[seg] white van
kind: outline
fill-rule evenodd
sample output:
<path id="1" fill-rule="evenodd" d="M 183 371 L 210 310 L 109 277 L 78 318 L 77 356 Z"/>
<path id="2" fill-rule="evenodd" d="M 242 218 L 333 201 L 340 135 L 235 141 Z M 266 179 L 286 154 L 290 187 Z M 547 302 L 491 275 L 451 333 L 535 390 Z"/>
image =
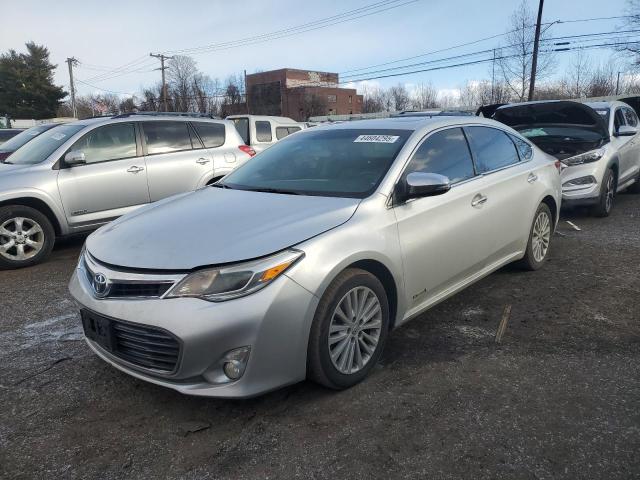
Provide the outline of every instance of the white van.
<path id="1" fill-rule="evenodd" d="M 306 125 L 287 117 L 255 115 L 233 115 L 225 118 L 234 122 L 236 128 L 246 145 L 250 146 L 258 153 L 264 150 L 283 138 L 291 134 L 306 128 Z"/>

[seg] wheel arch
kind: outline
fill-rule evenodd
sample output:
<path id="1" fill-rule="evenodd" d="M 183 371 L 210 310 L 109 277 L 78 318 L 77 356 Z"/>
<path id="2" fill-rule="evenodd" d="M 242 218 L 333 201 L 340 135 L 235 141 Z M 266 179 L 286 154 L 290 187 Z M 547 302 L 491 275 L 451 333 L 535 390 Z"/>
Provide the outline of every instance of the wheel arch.
<path id="1" fill-rule="evenodd" d="M 13 205 L 26 206 L 37 210 L 47 217 L 47 218 L 51 223 L 57 236 L 63 233 L 62 229 L 63 227 L 58 217 L 50 206 L 44 200 L 34 197 L 18 197 L 0 201 L 0 207 L 4 207 Z"/>
<path id="2" fill-rule="evenodd" d="M 559 219 L 559 209 L 557 203 L 555 199 L 552 195 L 547 195 L 542 199 L 540 203 L 546 204 L 549 208 L 553 217 L 554 223 L 554 230 L 557 223 Z"/>

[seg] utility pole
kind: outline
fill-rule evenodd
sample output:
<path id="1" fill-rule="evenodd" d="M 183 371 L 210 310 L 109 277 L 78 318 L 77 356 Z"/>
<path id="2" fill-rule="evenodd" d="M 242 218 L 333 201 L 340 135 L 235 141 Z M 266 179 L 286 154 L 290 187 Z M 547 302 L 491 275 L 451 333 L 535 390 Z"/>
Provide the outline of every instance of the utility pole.
<path id="1" fill-rule="evenodd" d="M 246 68 L 244 71 L 244 84 L 245 98 L 245 102 L 247 110 L 247 114 L 250 114 L 249 98 L 249 94 L 247 86 L 247 77 Z"/>
<path id="2" fill-rule="evenodd" d="M 495 69 L 496 53 L 496 49 L 493 49 L 493 53 L 492 72 L 491 95 L 491 104 L 495 103 L 494 99 L 495 85 Z"/>
<path id="3" fill-rule="evenodd" d="M 168 111 L 167 104 L 167 93 L 165 75 L 165 71 L 168 67 L 165 66 L 165 60 L 169 60 L 175 58 L 171 56 L 166 56 L 162 54 L 156 54 L 150 53 L 151 57 L 159 58 L 161 62 L 161 67 L 155 70 L 161 70 L 162 80 L 162 95 L 164 111 Z"/>
<path id="4" fill-rule="evenodd" d="M 621 72 L 619 70 L 617 73 L 617 79 L 616 86 L 615 95 L 618 95 L 619 94 L 620 76 Z"/>
<path id="5" fill-rule="evenodd" d="M 70 93 L 72 112 L 72 116 L 77 119 L 77 111 L 75 97 L 75 90 L 73 76 L 73 66 L 78 65 L 78 60 L 73 57 L 66 59 L 68 66 L 70 82 Z"/>
<path id="6" fill-rule="evenodd" d="M 543 6 L 544 0 L 539 0 L 539 6 L 535 31 L 534 46 L 532 60 L 531 74 L 529 90 L 528 100 L 532 102 L 534 94 L 536 75 L 538 55 L 540 35 L 541 22 L 542 18 Z"/>

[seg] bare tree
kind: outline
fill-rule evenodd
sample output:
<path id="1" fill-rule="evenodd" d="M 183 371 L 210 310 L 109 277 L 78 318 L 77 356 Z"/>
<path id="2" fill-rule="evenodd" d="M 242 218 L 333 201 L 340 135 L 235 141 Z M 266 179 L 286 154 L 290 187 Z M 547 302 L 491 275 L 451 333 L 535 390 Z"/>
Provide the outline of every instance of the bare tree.
<path id="1" fill-rule="evenodd" d="M 589 58 L 584 51 L 579 50 L 572 60 L 565 72 L 565 76 L 561 81 L 561 85 L 564 91 L 564 96 L 571 98 L 578 98 L 586 96 L 586 91 L 590 80 L 592 67 Z"/>
<path id="2" fill-rule="evenodd" d="M 526 1 L 523 0 L 511 16 L 510 29 L 506 36 L 506 44 L 498 50 L 496 60 L 504 82 L 517 101 L 523 101 L 527 98 L 531 77 L 531 68 L 533 53 L 536 20 Z M 542 79 L 552 73 L 554 60 L 550 54 L 540 53 L 538 59 L 536 78 Z M 548 29 L 541 34 L 541 40 L 545 39 Z"/>
<path id="3" fill-rule="evenodd" d="M 190 57 L 176 55 L 168 63 L 167 75 L 169 88 L 171 94 L 173 107 L 174 111 L 194 111 L 195 102 L 193 102 L 192 87 L 194 78 L 198 73 L 196 62 Z"/>
<path id="4" fill-rule="evenodd" d="M 411 101 L 411 104 L 414 109 L 421 110 L 439 107 L 438 97 L 438 93 L 431 83 L 424 84 L 422 83 L 417 85 L 417 86 L 413 92 L 413 97 Z"/>
<path id="5" fill-rule="evenodd" d="M 405 86 L 401 84 L 397 85 L 389 89 L 389 93 L 392 101 L 393 101 L 393 108 L 397 111 L 401 111 L 405 110 L 409 108 L 411 104 L 411 99 L 407 90 Z"/>
<path id="6" fill-rule="evenodd" d="M 610 62 L 602 64 L 597 67 L 591 72 L 585 92 L 587 97 L 592 97 L 607 96 L 615 94 L 618 68 L 615 62 Z"/>

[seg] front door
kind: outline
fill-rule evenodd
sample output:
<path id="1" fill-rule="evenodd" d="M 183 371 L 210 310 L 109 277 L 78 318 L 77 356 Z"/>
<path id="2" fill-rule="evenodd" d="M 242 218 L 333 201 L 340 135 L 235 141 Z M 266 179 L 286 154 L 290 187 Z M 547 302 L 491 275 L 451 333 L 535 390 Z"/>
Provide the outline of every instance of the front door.
<path id="1" fill-rule="evenodd" d="M 146 167 L 140 146 L 136 140 L 136 129 L 134 123 L 116 123 L 98 127 L 92 130 L 75 142 L 69 151 L 82 151 L 85 156 L 85 164 L 66 166 L 63 161 L 57 179 L 58 187 L 67 218 L 71 227 L 99 224 L 108 221 L 149 202 L 149 193 L 147 183 Z"/>
<path id="2" fill-rule="evenodd" d="M 636 178 L 640 167 L 640 143 L 639 134 L 631 136 L 626 136 L 612 137 L 612 141 L 618 148 L 620 156 L 620 170 L 619 174 L 618 185 L 621 185 L 632 178 Z M 616 110 L 616 124 L 615 129 L 619 128 L 618 123 L 624 120 L 624 125 L 638 129 L 638 120 L 634 111 L 629 107 L 621 107 Z M 624 117 L 619 119 L 617 117 Z"/>

